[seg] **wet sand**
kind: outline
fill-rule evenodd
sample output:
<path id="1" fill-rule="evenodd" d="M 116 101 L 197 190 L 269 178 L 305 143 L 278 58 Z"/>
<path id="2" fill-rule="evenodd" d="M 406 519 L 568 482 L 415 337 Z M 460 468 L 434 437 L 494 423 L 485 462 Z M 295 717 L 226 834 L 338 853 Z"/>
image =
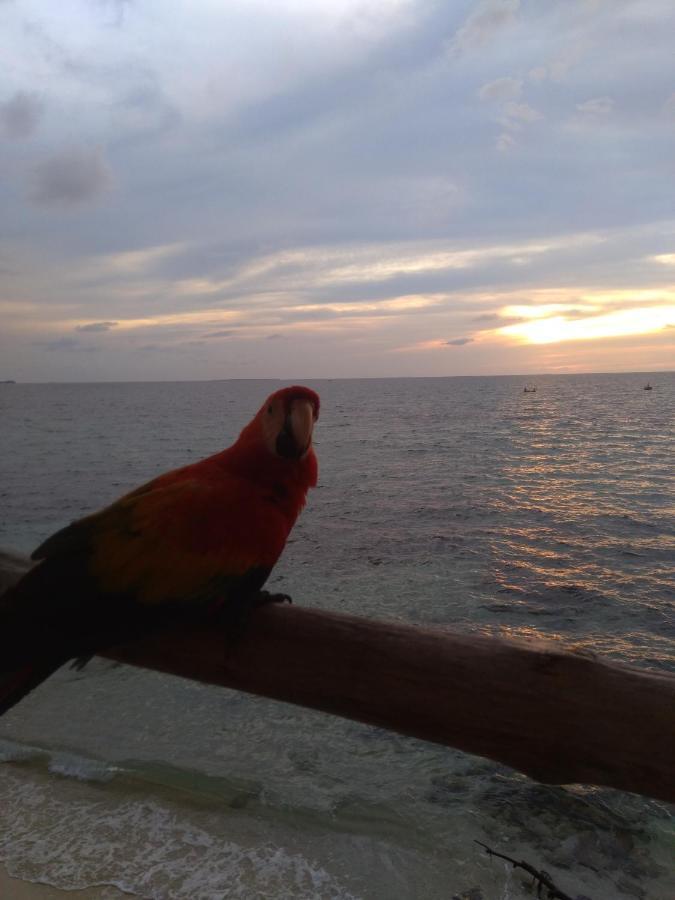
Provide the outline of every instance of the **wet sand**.
<path id="1" fill-rule="evenodd" d="M 129 899 L 132 895 L 126 894 L 113 887 L 94 887 L 82 890 L 72 891 L 66 891 L 47 885 L 34 883 L 11 877 L 4 866 L 0 865 L 0 899 L 5 900 L 118 900 Z"/>

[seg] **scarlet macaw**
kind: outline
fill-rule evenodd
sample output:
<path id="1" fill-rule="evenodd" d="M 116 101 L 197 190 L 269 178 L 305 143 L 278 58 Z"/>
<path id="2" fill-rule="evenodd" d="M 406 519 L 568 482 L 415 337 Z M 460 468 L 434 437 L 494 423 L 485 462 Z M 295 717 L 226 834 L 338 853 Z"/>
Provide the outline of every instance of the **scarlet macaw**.
<path id="1" fill-rule="evenodd" d="M 147 633 L 183 616 L 198 616 L 218 608 L 232 620 L 267 596 L 260 590 L 281 553 L 295 521 L 305 503 L 308 489 L 316 485 L 318 469 L 312 442 L 313 427 L 319 415 L 319 396 L 307 387 L 293 386 L 273 392 L 231 447 L 197 463 L 161 475 L 98 512 L 70 524 L 47 539 L 31 556 L 40 562 L 0 597 L 0 716 L 69 659 L 85 662 L 96 652 Z"/>

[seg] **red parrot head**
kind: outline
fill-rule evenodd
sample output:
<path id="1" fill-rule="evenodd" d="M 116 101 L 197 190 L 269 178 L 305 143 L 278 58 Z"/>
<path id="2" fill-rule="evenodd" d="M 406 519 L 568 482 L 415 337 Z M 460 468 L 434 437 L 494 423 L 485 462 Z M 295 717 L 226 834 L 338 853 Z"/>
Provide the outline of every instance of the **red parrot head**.
<path id="1" fill-rule="evenodd" d="M 262 430 L 263 438 L 269 451 L 284 459 L 303 459 L 311 449 L 313 427 L 318 418 L 320 403 L 318 395 L 310 389 L 302 386 L 292 386 L 275 392 L 266 400 L 254 420 Z"/>
<path id="2" fill-rule="evenodd" d="M 308 487 L 315 485 L 317 480 L 317 463 L 312 444 L 313 427 L 318 418 L 320 403 L 318 395 L 309 388 L 295 385 L 277 391 L 270 395 L 250 423 L 244 428 L 235 444 L 222 454 L 230 461 L 241 467 L 255 471 L 258 479 L 277 480 L 289 477 Z"/>

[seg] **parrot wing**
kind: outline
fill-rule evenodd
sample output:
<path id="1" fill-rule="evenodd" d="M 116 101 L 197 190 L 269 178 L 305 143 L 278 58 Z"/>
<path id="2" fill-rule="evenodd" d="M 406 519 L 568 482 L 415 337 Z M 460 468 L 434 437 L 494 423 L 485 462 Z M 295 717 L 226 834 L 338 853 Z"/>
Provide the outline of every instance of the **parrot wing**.
<path id="1" fill-rule="evenodd" d="M 193 610 L 220 608 L 235 625 L 248 600 L 260 590 L 282 549 L 290 527 L 271 500 L 249 483 L 225 473 L 187 472 L 159 478 L 97 513 L 72 523 L 45 541 L 32 555 L 40 562 L 0 598 L 0 716 L 67 660 L 75 657 L 83 663 L 98 650 L 141 636 Z"/>
<path id="2" fill-rule="evenodd" d="M 85 566 L 97 593 L 125 596 L 143 604 L 188 603 L 198 600 L 210 601 L 233 593 L 254 592 L 261 587 L 284 546 L 289 528 L 278 509 L 250 484 L 225 473 L 211 477 L 185 471 L 185 475 L 172 479 L 160 478 L 124 497 L 105 509 L 75 522 L 50 537 L 32 554 L 46 570 L 57 563 Z"/>
<path id="3" fill-rule="evenodd" d="M 124 496 L 111 505 L 95 513 L 74 521 L 53 534 L 39 545 L 31 554 L 30 558 L 35 561 L 73 554 L 83 551 L 88 547 L 92 533 L 109 513 L 125 501 L 153 490 L 161 478 L 150 481 Z"/>

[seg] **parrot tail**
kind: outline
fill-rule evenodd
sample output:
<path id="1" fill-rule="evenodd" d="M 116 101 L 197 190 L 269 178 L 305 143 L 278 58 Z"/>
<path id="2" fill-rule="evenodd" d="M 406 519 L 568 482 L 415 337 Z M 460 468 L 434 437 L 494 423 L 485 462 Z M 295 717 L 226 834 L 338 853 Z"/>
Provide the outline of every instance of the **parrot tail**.
<path id="1" fill-rule="evenodd" d="M 0 673 L 0 717 L 45 680 L 63 664 L 64 660 L 47 661 L 36 664 L 28 664 L 19 669 L 13 671 Z"/>
<path id="2" fill-rule="evenodd" d="M 54 594 L 64 593 L 59 570 L 52 572 L 42 563 L 31 569 L 18 581 L 0 593 L 0 717 L 48 678 L 69 659 L 78 655 L 79 647 L 76 643 L 74 652 L 62 631 L 61 625 L 67 630 L 73 630 L 72 617 L 78 614 L 77 606 L 59 615 L 52 600 Z"/>

